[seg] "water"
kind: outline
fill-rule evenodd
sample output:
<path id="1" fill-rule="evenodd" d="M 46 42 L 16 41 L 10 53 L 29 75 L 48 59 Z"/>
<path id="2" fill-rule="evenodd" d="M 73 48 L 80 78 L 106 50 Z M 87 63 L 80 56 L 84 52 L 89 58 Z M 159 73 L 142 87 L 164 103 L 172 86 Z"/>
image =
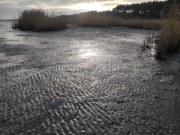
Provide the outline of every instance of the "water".
<path id="1" fill-rule="evenodd" d="M 156 60 L 149 51 L 141 54 L 140 50 L 140 46 L 143 42 L 144 38 L 150 34 L 151 30 L 134 29 L 110 27 L 106 28 L 94 28 L 80 27 L 54 32 L 29 32 L 13 31 L 11 28 L 11 22 L 0 22 L 0 134 L 4 135 L 17 134 L 59 134 L 105 134 L 109 135 L 116 134 L 120 135 L 129 134 L 149 134 L 176 135 L 180 134 L 180 54 L 176 54 L 164 60 Z"/>

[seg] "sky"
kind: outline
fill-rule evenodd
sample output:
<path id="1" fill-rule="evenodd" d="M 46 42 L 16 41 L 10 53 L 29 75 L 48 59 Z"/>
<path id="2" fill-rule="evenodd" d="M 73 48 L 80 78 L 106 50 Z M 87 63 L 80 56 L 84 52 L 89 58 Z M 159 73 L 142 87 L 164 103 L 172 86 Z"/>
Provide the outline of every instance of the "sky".
<path id="1" fill-rule="evenodd" d="M 149 1 L 151 0 L 0 0 L 0 19 L 15 19 L 19 16 L 18 15 L 19 12 L 24 10 L 25 9 L 44 9 L 48 11 L 52 11 L 63 14 L 72 14 L 89 11 L 104 11 L 111 10 L 115 7 L 120 4 L 125 4 L 140 3 Z M 165 1 L 163 0 L 155 0 L 158 1 Z"/>

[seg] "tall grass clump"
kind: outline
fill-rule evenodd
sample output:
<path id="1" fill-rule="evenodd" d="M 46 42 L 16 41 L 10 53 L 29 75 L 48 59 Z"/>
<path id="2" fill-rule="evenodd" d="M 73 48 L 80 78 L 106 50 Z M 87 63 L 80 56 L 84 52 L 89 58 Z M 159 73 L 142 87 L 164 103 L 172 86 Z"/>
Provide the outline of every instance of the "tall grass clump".
<path id="1" fill-rule="evenodd" d="M 12 28 L 15 29 L 19 29 L 25 31 L 49 31 L 58 30 L 62 29 L 67 28 L 67 24 L 66 21 L 63 16 L 58 16 L 53 13 L 52 14 L 44 13 L 46 12 L 40 9 L 32 9 L 30 10 L 25 10 L 21 12 L 20 13 L 18 18 L 17 21 L 12 24 Z"/>
<path id="2" fill-rule="evenodd" d="M 161 56 L 166 54 L 169 53 L 173 53 L 179 50 L 180 48 L 180 4 L 176 4 L 174 3 L 170 9 L 169 13 L 167 17 L 164 22 L 163 21 L 162 27 L 160 31 L 159 39 L 159 43 L 157 45 L 157 56 Z"/>

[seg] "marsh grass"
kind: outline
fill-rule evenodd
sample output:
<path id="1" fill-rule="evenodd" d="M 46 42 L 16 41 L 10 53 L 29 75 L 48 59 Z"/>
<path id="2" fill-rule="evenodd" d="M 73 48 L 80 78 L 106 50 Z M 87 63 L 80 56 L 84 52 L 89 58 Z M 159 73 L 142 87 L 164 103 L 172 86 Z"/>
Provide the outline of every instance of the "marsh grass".
<path id="1" fill-rule="evenodd" d="M 176 4 L 174 3 L 171 8 L 168 15 L 166 20 L 163 22 L 162 27 L 160 31 L 159 39 L 159 43 L 157 45 L 157 57 L 160 57 L 168 53 L 173 53 L 179 50 L 180 46 L 180 4 Z"/>
<path id="2" fill-rule="evenodd" d="M 126 19 L 122 20 L 122 26 L 128 27 L 131 28 L 136 28 L 151 29 L 160 29 L 161 23 L 160 19 L 143 19 L 138 18 L 134 19 Z"/>
<path id="3" fill-rule="evenodd" d="M 141 19 L 139 18 L 125 19 L 113 16 L 107 15 L 103 15 L 97 12 L 93 12 L 83 13 L 79 15 L 75 16 L 67 17 L 69 16 L 61 16 L 54 13 L 49 14 L 44 11 L 40 9 L 33 9 L 29 10 L 25 10 L 19 13 L 19 16 L 16 22 L 15 20 L 12 26 L 13 29 L 19 29 L 25 31 L 47 31 L 58 30 L 63 29 L 68 27 L 67 23 L 68 24 L 72 24 L 80 26 L 93 27 L 99 27 L 118 26 L 122 27 L 139 28 L 144 28 L 153 29 L 151 28 L 159 29 L 160 25 L 160 20 L 156 19 Z"/>
<path id="4" fill-rule="evenodd" d="M 12 28 L 15 29 L 19 29 L 25 31 L 49 31 L 58 30 L 62 29 L 67 28 L 67 24 L 65 18 L 63 16 L 59 16 L 53 13 L 52 14 L 44 13 L 46 12 L 40 9 L 33 9 L 31 10 L 25 10 L 19 13 L 19 17 L 18 17 L 17 21 L 16 21 L 12 24 Z"/>
<path id="5" fill-rule="evenodd" d="M 75 24 L 79 26 L 97 27 L 117 26 L 123 27 L 136 28 L 140 28 L 153 29 L 151 28 L 159 29 L 160 27 L 161 21 L 158 19 L 144 19 L 138 18 L 126 19 L 118 17 L 106 15 L 103 15 L 96 12 L 90 12 L 88 13 L 83 13 L 79 16 L 72 18 L 68 18 L 68 23 L 71 24 Z"/>

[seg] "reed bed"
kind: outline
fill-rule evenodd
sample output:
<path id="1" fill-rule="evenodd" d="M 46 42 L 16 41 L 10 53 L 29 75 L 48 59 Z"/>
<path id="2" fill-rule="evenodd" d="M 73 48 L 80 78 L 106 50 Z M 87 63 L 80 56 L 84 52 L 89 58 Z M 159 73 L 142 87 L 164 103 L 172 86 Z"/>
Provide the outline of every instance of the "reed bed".
<path id="1" fill-rule="evenodd" d="M 122 20 L 122 26 L 128 27 L 131 28 L 136 28 L 151 29 L 160 29 L 161 24 L 161 20 L 159 19 L 144 19 L 136 18 L 134 19 L 126 19 Z"/>
<path id="2" fill-rule="evenodd" d="M 160 31 L 159 39 L 159 43 L 157 45 L 157 56 L 161 56 L 166 54 L 169 53 L 173 53 L 179 50 L 180 48 L 180 4 L 173 4 L 170 10 L 166 20 L 163 22 L 162 27 Z"/>
<path id="3" fill-rule="evenodd" d="M 66 28 L 67 28 L 67 26 L 66 19 L 62 16 L 55 15 L 53 12 L 52 14 L 44 13 L 46 12 L 40 9 L 33 9 L 31 10 L 25 10 L 21 12 L 20 13 L 18 20 L 13 23 L 12 26 L 13 29 L 19 29 L 25 31 L 49 31 L 60 30 Z"/>
<path id="4" fill-rule="evenodd" d="M 160 27 L 160 20 L 156 19 L 143 19 L 137 18 L 129 19 L 125 19 L 113 16 L 99 14 L 98 12 L 93 12 L 83 13 L 74 17 L 63 16 L 55 15 L 54 13 L 50 14 L 45 13 L 45 11 L 38 9 L 33 9 L 31 10 L 25 10 L 21 12 L 20 11 L 19 18 L 13 23 L 12 28 L 15 29 L 19 29 L 25 31 L 45 31 L 60 30 L 68 27 L 67 23 L 68 24 L 72 24 L 80 26 L 95 27 L 100 27 L 117 26 L 135 28 L 146 28 L 150 29 L 154 28 L 159 29 Z"/>
<path id="5" fill-rule="evenodd" d="M 117 26 L 123 27 L 136 28 L 155 29 L 159 29 L 161 24 L 161 20 L 159 19 L 144 19 L 138 18 L 126 19 L 113 16 L 103 15 L 100 14 L 96 12 L 90 12 L 88 13 L 84 13 L 79 16 L 72 18 L 68 18 L 68 23 L 71 24 L 75 24 L 79 26 L 97 27 Z"/>

